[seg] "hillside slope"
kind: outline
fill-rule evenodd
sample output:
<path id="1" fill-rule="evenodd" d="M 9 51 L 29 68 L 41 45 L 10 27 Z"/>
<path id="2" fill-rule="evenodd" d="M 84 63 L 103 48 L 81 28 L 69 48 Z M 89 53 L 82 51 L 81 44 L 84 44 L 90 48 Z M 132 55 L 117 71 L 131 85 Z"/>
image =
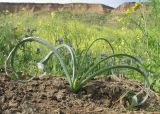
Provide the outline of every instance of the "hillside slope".
<path id="1" fill-rule="evenodd" d="M 143 8 L 143 11 L 149 11 L 149 5 L 146 3 L 140 3 L 140 4 L 135 7 L 136 5 L 136 2 L 126 2 L 122 4 L 116 8 L 112 10 L 113 13 L 117 13 L 121 14 L 125 13 L 128 9 L 134 7 L 135 9 L 135 11 L 141 11 L 139 10 Z"/>
<path id="2" fill-rule="evenodd" d="M 2 12 L 7 10 L 11 12 L 17 12 L 25 8 L 26 9 L 34 12 L 39 11 L 66 11 L 78 13 L 104 13 L 109 12 L 114 8 L 107 6 L 106 6 L 102 4 L 93 4 L 79 3 L 63 4 L 47 3 L 0 3 L 0 12 Z"/>

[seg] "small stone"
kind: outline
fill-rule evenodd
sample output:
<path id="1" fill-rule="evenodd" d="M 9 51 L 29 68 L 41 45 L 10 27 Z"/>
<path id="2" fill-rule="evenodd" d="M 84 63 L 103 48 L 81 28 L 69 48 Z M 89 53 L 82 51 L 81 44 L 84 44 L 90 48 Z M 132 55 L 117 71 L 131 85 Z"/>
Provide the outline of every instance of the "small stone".
<path id="1" fill-rule="evenodd" d="M 101 112 L 105 109 L 101 107 L 100 107 L 96 107 L 95 110 L 97 112 Z"/>
<path id="2" fill-rule="evenodd" d="M 64 112 L 63 112 L 59 109 L 55 110 L 54 109 L 54 114 L 64 114 Z"/>
<path id="3" fill-rule="evenodd" d="M 18 107 L 18 103 L 14 101 L 11 100 L 9 103 L 9 107 Z"/>
<path id="4" fill-rule="evenodd" d="M 33 90 L 32 86 L 28 86 L 27 89 L 27 91 L 32 92 L 33 92 Z"/>
<path id="5" fill-rule="evenodd" d="M 56 96 L 58 102 L 59 101 L 66 99 L 65 98 L 65 93 L 63 91 L 59 91 Z"/>

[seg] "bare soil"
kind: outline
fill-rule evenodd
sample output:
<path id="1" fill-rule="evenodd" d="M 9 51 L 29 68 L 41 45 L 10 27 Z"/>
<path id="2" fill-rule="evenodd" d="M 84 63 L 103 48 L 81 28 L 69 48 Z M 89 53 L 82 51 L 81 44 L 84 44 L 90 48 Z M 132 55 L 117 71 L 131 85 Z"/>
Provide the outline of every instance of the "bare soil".
<path id="1" fill-rule="evenodd" d="M 160 114 L 160 106 L 157 99 L 155 92 L 152 91 L 148 100 L 147 101 L 145 106 L 132 109 L 132 111 L 125 107 L 124 102 L 117 101 L 122 94 L 128 89 L 135 88 L 140 89 L 141 85 L 140 83 L 131 81 L 126 78 L 119 78 L 115 76 L 98 77 L 92 80 L 83 88 L 77 93 L 74 93 L 70 90 L 69 85 L 64 77 L 47 76 L 42 78 L 35 78 L 29 82 L 25 83 L 18 83 L 10 79 L 3 75 L 1 75 L 0 78 L 0 114 Z"/>

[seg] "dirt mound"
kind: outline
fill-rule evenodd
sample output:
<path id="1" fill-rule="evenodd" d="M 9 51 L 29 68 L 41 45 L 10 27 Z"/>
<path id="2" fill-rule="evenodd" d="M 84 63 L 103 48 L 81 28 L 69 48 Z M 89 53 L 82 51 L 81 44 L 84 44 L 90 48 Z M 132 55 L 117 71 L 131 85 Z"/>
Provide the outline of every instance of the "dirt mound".
<path id="1" fill-rule="evenodd" d="M 18 113 L 27 114 L 64 114 L 101 114 L 125 114 L 123 113 L 131 114 L 135 114 L 139 113 L 144 114 L 159 114 L 158 112 L 152 113 L 147 112 L 144 110 L 156 111 L 160 111 L 160 107 L 156 99 L 154 94 L 151 94 L 149 99 L 144 107 L 134 109 L 135 111 L 130 111 L 126 110 L 123 103 L 116 102 L 118 98 L 122 95 L 124 91 L 131 87 L 136 88 L 140 88 L 138 87 L 142 85 L 137 82 L 131 82 L 125 78 L 118 78 L 114 76 L 110 77 L 100 77 L 90 81 L 84 88 L 82 88 L 80 92 L 76 94 L 71 91 L 67 82 L 65 78 L 59 77 L 54 77 L 48 76 L 41 78 L 35 78 L 29 82 L 25 83 L 18 83 L 3 76 L 0 76 L 0 113 L 3 114 L 20 114 Z"/>
<path id="2" fill-rule="evenodd" d="M 80 13 L 104 13 L 109 12 L 114 8 L 107 6 L 106 6 L 102 4 L 92 4 L 78 3 L 64 4 L 48 3 L 0 3 L 0 12 L 2 12 L 8 10 L 10 12 L 17 12 L 23 9 L 26 9 L 34 12 L 39 11 L 66 11 Z"/>

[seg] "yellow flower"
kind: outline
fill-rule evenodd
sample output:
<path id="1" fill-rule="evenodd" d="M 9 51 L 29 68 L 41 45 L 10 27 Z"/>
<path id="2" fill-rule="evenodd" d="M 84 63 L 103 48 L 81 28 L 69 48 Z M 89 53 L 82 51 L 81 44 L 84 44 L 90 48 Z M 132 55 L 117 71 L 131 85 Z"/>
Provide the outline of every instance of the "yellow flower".
<path id="1" fill-rule="evenodd" d="M 51 16 L 53 19 L 56 15 L 56 13 L 55 12 L 51 12 Z"/>
<path id="2" fill-rule="evenodd" d="M 9 13 L 9 11 L 7 10 L 4 12 Z"/>
<path id="3" fill-rule="evenodd" d="M 20 26 L 22 25 L 22 22 L 20 21 L 18 21 L 17 25 Z"/>
<path id="4" fill-rule="evenodd" d="M 12 12 L 11 14 L 10 12 L 10 16 L 13 16 Z"/>
<path id="5" fill-rule="evenodd" d="M 125 13 L 127 15 L 133 12 L 135 12 L 136 8 L 140 6 L 141 5 L 140 2 L 136 2 L 134 6 L 133 6 L 128 9 L 127 10 Z"/>
<path id="6" fill-rule="evenodd" d="M 24 7 L 23 6 L 22 11 L 26 11 L 26 8 Z"/>
<path id="7" fill-rule="evenodd" d="M 135 5 L 135 7 L 137 7 L 141 5 L 140 2 L 136 2 Z"/>
<path id="8" fill-rule="evenodd" d="M 136 7 L 134 6 L 130 8 L 131 12 L 134 12 Z"/>
<path id="9" fill-rule="evenodd" d="M 4 14 L 8 15 L 6 14 L 9 14 L 9 11 L 7 10 L 5 10 L 4 13 Z"/>
<path id="10" fill-rule="evenodd" d="M 118 22 L 122 22 L 123 20 L 123 18 L 119 18 L 118 21 Z"/>
<path id="11" fill-rule="evenodd" d="M 131 10 L 130 9 L 126 9 L 128 10 L 124 13 L 127 15 L 131 13 Z"/>
<path id="12" fill-rule="evenodd" d="M 124 27 L 121 28 L 122 32 L 123 31 L 127 29 Z"/>
<path id="13" fill-rule="evenodd" d="M 124 40 L 122 40 L 121 44 L 124 45 Z"/>

